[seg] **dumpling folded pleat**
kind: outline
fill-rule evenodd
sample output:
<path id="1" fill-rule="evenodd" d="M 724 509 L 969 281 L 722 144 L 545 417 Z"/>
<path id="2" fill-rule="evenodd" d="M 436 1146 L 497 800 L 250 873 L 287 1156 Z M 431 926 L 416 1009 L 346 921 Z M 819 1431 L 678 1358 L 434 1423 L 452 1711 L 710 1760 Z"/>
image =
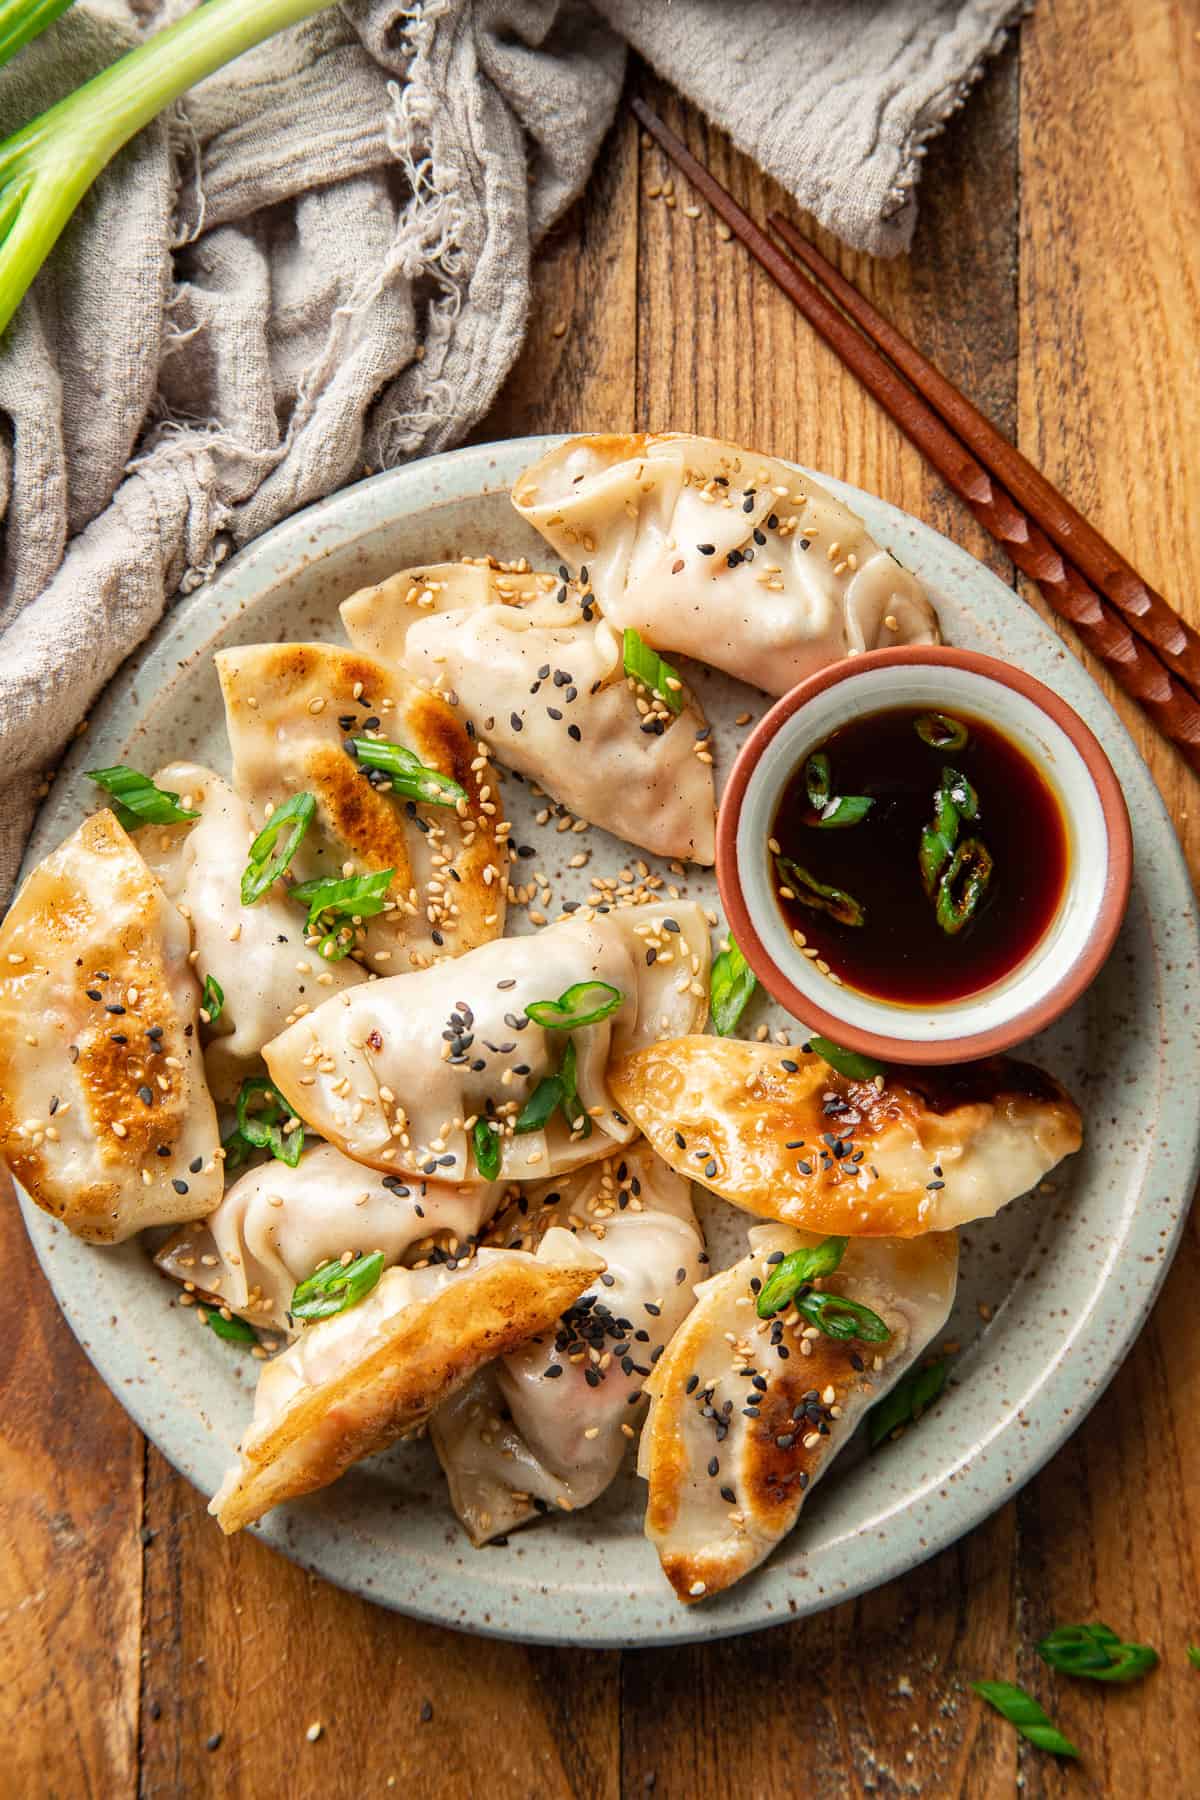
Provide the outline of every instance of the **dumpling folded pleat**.
<path id="1" fill-rule="evenodd" d="M 329 1485 L 354 1463 L 413 1431 L 485 1363 L 550 1327 L 592 1281 L 600 1262 L 569 1233 L 551 1232 L 536 1254 L 485 1249 L 454 1272 L 443 1265 L 386 1271 L 365 1299 L 342 1313 L 309 1326 L 289 1348 L 264 1366 L 256 1388 L 253 1421 L 209 1508 L 227 1534 L 239 1530 L 279 1504 Z"/>
<path id="2" fill-rule="evenodd" d="M 328 962 L 306 945 L 306 909 L 288 898 L 285 883 L 277 881 L 251 906 L 242 905 L 240 886 L 255 828 L 245 803 L 212 771 L 191 763 L 174 763 L 156 773 L 155 785 L 180 795 L 183 806 L 201 815 L 194 824 L 146 825 L 136 833 L 137 847 L 161 885 L 190 923 L 197 975 L 214 977 L 224 996 L 219 1018 L 207 1027 L 206 1069 L 212 1089 L 227 1098 L 256 1064 L 263 1045 L 296 1018 L 336 992 L 367 979 L 366 971 L 350 957 Z"/>
<path id="3" fill-rule="evenodd" d="M 637 1135 L 608 1092 L 609 1059 L 701 1026 L 708 1007 L 709 935 L 703 912 L 695 903 L 682 901 L 577 914 L 536 933 L 485 946 L 435 969 L 368 983 L 335 998 L 287 1029 L 263 1049 L 271 1077 L 306 1122 L 351 1157 L 381 1169 L 457 1182 L 476 1173 L 469 1141 L 473 1120 L 491 1118 L 500 1141 L 501 1178 L 534 1180 L 598 1158 Z M 598 1022 L 569 1031 L 539 1026 L 525 1009 L 537 1001 L 557 1001 L 572 985 L 599 982 L 620 994 L 620 1006 Z M 543 1079 L 559 1075 L 569 1044 L 573 1047 L 579 1104 L 589 1115 L 590 1131 L 570 1126 L 560 1107 L 543 1128 L 515 1132 L 517 1119 Z"/>
<path id="4" fill-rule="evenodd" d="M 1083 1135 L 1079 1109 L 1054 1079 L 1029 1064 L 999 1057 L 946 1069 L 891 1069 L 879 1080 L 854 1081 L 839 1074 L 814 1053 L 730 1039 L 693 1036 L 645 1047 L 614 1064 L 608 1079 L 617 1103 L 666 1160 L 744 1210 L 802 1228 L 835 1235 L 908 1237 L 987 1217 L 1035 1186 L 1063 1157 L 1079 1149 Z"/>
<path id="5" fill-rule="evenodd" d="M 484 563 L 451 563 L 406 571 L 351 597 L 340 610 L 353 643 L 443 694 L 504 765 L 539 784 L 546 793 L 579 816 L 654 854 L 711 864 L 715 853 L 713 776 L 703 715 L 690 695 L 677 713 L 643 693 L 625 676 L 621 634 L 582 600 L 579 588 L 552 575 L 506 569 Z"/>
<path id="6" fill-rule="evenodd" d="M 99 1243 L 121 1242 L 147 1226 L 200 1218 L 218 1204 L 222 1185 L 217 1118 L 202 1073 L 198 1012 L 200 991 L 188 961 L 188 925 L 160 888 L 111 811 L 93 814 L 29 875 L 0 928 L 0 1155 L 38 1204 L 80 1237 Z"/>
<path id="7" fill-rule="evenodd" d="M 549 1510 L 577 1510 L 593 1502 L 613 1480 L 641 1417 L 640 1399 L 645 1379 L 693 1302 L 694 1287 L 702 1275 L 703 1237 L 691 1206 L 690 1185 L 672 1172 L 642 1141 L 557 1182 L 534 1184 L 497 1220 L 489 1239 L 505 1248 L 534 1249 L 550 1229 L 564 1227 L 604 1258 L 606 1269 L 557 1323 L 556 1329 L 489 1366 L 431 1417 L 430 1434 L 446 1474 L 455 1511 L 476 1544 L 482 1544 Z"/>
<path id="8" fill-rule="evenodd" d="M 219 1299 L 227 1308 L 259 1327 L 287 1333 L 293 1328 L 289 1313 L 294 1288 L 321 1264 L 345 1256 L 381 1252 L 390 1267 L 434 1240 L 471 1249 L 505 1194 L 502 1182 L 453 1185 L 418 1179 L 408 1184 L 355 1163 L 327 1144 L 307 1150 L 294 1168 L 276 1159 L 241 1174 L 205 1221 L 180 1228 L 154 1258 L 165 1273 Z"/>
<path id="9" fill-rule="evenodd" d="M 574 570 L 583 566 L 606 619 L 615 629 L 634 628 L 659 651 L 688 654 L 777 696 L 842 656 L 882 647 L 940 641 L 936 616 L 921 583 L 871 538 L 862 520 L 817 483 L 781 461 L 721 442 L 684 434 L 576 438 L 551 450 L 517 479 L 513 504 Z"/>
<path id="10" fill-rule="evenodd" d="M 793 1527 L 806 1497 L 852 1434 L 861 1418 L 915 1362 L 947 1322 L 956 1289 L 958 1250 L 954 1233 L 934 1233 L 916 1240 L 851 1239 L 836 1272 L 817 1284 L 872 1310 L 890 1330 L 885 1343 L 827 1337 L 792 1309 L 769 1321 L 756 1316 L 756 1288 L 770 1275 L 769 1259 L 821 1240 L 777 1225 L 751 1229 L 751 1255 L 701 1286 L 695 1303 L 646 1384 L 652 1403 L 639 1445 L 639 1472 L 649 1484 L 645 1528 L 677 1597 L 688 1604 L 723 1591 L 758 1565 Z"/>
<path id="11" fill-rule="evenodd" d="M 234 785 L 250 807 L 256 826 L 297 793 L 312 793 L 317 810 L 289 868 L 292 879 L 303 881 L 394 869 L 386 910 L 366 922 L 363 937 L 371 968 L 393 974 L 452 957 L 499 936 L 504 924 L 507 852 L 497 838 L 498 794 L 486 761 L 446 702 L 402 679 L 375 659 L 330 645 L 284 643 L 225 650 L 216 656 L 234 762 Z M 426 767 L 457 782 L 467 796 L 454 807 L 407 800 L 360 767 L 348 743 L 372 737 L 402 745 Z"/>

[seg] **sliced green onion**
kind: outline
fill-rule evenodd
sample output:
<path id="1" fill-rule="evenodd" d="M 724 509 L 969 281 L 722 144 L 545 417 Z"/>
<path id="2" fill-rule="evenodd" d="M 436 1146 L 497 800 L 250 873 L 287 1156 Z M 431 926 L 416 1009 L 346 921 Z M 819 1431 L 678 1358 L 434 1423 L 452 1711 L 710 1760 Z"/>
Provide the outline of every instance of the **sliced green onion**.
<path id="1" fill-rule="evenodd" d="M 683 707 L 683 684 L 676 669 L 660 657 L 657 652 L 647 645 L 636 630 L 626 628 L 623 634 L 623 662 L 626 675 L 643 685 L 677 715 Z"/>
<path id="2" fill-rule="evenodd" d="M 559 1074 L 563 1090 L 562 1106 L 564 1114 L 573 1132 L 583 1139 L 591 1136 L 592 1121 L 580 1100 L 577 1087 L 577 1059 L 574 1039 L 568 1038 Z"/>
<path id="3" fill-rule="evenodd" d="M 1048 1665 L 1069 1675 L 1102 1681 L 1123 1683 L 1140 1678 L 1157 1667 L 1161 1659 L 1151 1646 L 1123 1641 L 1111 1627 L 1099 1622 L 1094 1624 L 1059 1626 L 1036 1644 L 1037 1652 Z"/>
<path id="4" fill-rule="evenodd" d="M 230 1342 L 253 1345 L 258 1342 L 257 1335 L 248 1323 L 236 1315 L 226 1319 L 220 1311 L 198 1307 L 198 1311 L 203 1322 L 219 1337 Z"/>
<path id="5" fill-rule="evenodd" d="M 198 812 L 186 810 L 179 805 L 180 794 L 160 789 L 146 776 L 133 768 L 118 766 L 87 772 L 87 777 L 107 792 L 113 799 L 112 809 L 123 830 L 132 831 L 147 823 L 172 824 L 194 820 L 200 816 Z"/>
<path id="6" fill-rule="evenodd" d="M 391 868 L 354 877 L 317 879 L 298 884 L 291 889 L 291 896 L 309 908 L 306 932 L 310 935 L 318 931 L 323 919 L 329 927 L 321 937 L 318 952 L 325 961 L 342 960 L 355 946 L 354 921 L 378 915 L 386 906 L 388 893 L 395 870 Z"/>
<path id="7" fill-rule="evenodd" d="M 0 67 L 8 63 L 23 46 L 42 32 L 72 4 L 72 0 L 4 0 L 0 7 Z"/>
<path id="8" fill-rule="evenodd" d="M 790 858 L 782 855 L 776 857 L 776 868 L 781 880 L 796 900 L 806 907 L 826 913 L 836 921 L 848 926 L 861 927 L 866 923 L 865 909 L 855 898 L 839 888 L 822 884 L 807 870 Z"/>
<path id="9" fill-rule="evenodd" d="M 886 1073 L 885 1066 L 876 1060 L 842 1048 L 822 1036 L 812 1036 L 807 1046 L 839 1073 L 850 1080 L 873 1080 Z"/>
<path id="10" fill-rule="evenodd" d="M 224 1153 L 223 1169 L 226 1176 L 240 1168 L 248 1161 L 253 1147 L 242 1136 L 239 1130 L 235 1128 L 222 1142 L 221 1147 Z"/>
<path id="11" fill-rule="evenodd" d="M 822 1292 L 810 1292 L 796 1297 L 794 1303 L 799 1313 L 829 1337 L 843 1341 L 856 1338 L 865 1342 L 880 1343 L 889 1339 L 891 1334 L 884 1320 L 870 1309 L 839 1294 Z"/>
<path id="12" fill-rule="evenodd" d="M 309 1323 L 334 1316 L 360 1303 L 378 1283 L 384 1268 L 384 1254 L 378 1251 L 371 1254 L 360 1254 L 347 1265 L 336 1259 L 317 1270 L 295 1287 L 290 1307 L 292 1316 Z"/>
<path id="13" fill-rule="evenodd" d="M 819 1277 L 832 1273 L 839 1266 L 848 1242 L 846 1237 L 829 1236 L 816 1246 L 800 1248 L 784 1256 L 780 1262 L 772 1267 L 763 1284 L 757 1300 L 756 1310 L 759 1317 L 765 1319 L 787 1308 L 799 1288 Z"/>
<path id="14" fill-rule="evenodd" d="M 807 796 L 810 807 L 815 813 L 821 813 L 830 802 L 832 795 L 830 759 L 824 752 L 816 752 L 809 756 L 804 766 L 804 776 Z"/>
<path id="15" fill-rule="evenodd" d="M 944 783 L 934 795 L 934 822 L 922 831 L 919 850 L 919 863 L 923 886 L 927 896 L 932 899 L 936 892 L 938 882 L 956 847 L 960 826 L 959 812 Z"/>
<path id="16" fill-rule="evenodd" d="M 756 978 L 737 944 L 731 938 L 728 950 L 721 951 L 712 962 L 710 980 L 710 1004 L 715 1031 L 720 1036 L 730 1036 L 736 1028 L 757 986 Z"/>
<path id="17" fill-rule="evenodd" d="M 958 845 L 947 869 L 943 872 L 938 887 L 935 905 L 937 922 L 942 931 L 950 936 L 957 935 L 974 917 L 990 883 L 994 865 L 991 855 L 980 839 L 970 838 Z"/>
<path id="18" fill-rule="evenodd" d="M 1040 1748 L 1061 1756 L 1077 1758 L 1080 1751 L 1052 1723 L 1038 1703 L 1022 1689 L 1010 1683 L 997 1681 L 980 1681 L 971 1684 L 974 1691 L 986 1700 L 1026 1738 Z"/>
<path id="19" fill-rule="evenodd" d="M 942 786 L 961 818 L 974 820 L 978 817 L 979 805 L 977 792 L 963 773 L 948 766 L 944 769 Z"/>
<path id="20" fill-rule="evenodd" d="M 390 776 L 393 790 L 404 797 L 423 804 L 454 807 L 467 798 L 466 790 L 452 778 L 423 764 L 415 754 L 404 746 L 383 740 L 356 738 L 351 740 L 357 761 L 365 767 L 381 770 Z"/>
<path id="21" fill-rule="evenodd" d="M 527 1016 L 543 1028 L 568 1031 L 600 1022 L 618 1009 L 624 1001 L 624 992 L 611 984 L 602 981 L 590 980 L 573 984 L 556 1000 L 535 1001 L 526 1005 L 524 1009 Z"/>
<path id="22" fill-rule="evenodd" d="M 302 792 L 293 795 L 275 811 L 250 846 L 249 861 L 241 877 L 241 900 L 244 905 L 253 905 L 288 868 L 300 845 L 316 810 L 315 798 L 311 793 Z M 276 841 L 288 826 L 281 845 L 276 849 Z"/>
<path id="23" fill-rule="evenodd" d="M 486 1118 L 478 1117 L 472 1129 L 472 1140 L 477 1170 L 483 1180 L 492 1181 L 498 1178 L 501 1165 L 501 1145 L 499 1132 L 492 1130 Z"/>
<path id="24" fill-rule="evenodd" d="M 868 1426 L 871 1448 L 877 1448 L 902 1426 L 916 1422 L 944 1390 L 949 1366 L 947 1359 L 941 1358 L 924 1366 L 911 1369 L 870 1411 Z"/>
<path id="25" fill-rule="evenodd" d="M 1186 1648 L 1186 1654 L 1191 1665 L 1200 1671 L 1200 1646 L 1197 1646 L 1189 1644 Z"/>
<path id="26" fill-rule="evenodd" d="M 207 1024 L 213 1024 L 219 1019 L 224 1005 L 224 991 L 212 975 L 205 975 L 201 1000 L 201 1011 Z"/>
<path id="27" fill-rule="evenodd" d="M 874 805 L 874 798 L 866 796 L 844 796 L 831 800 L 816 822 L 818 828 L 828 829 L 853 827 L 863 820 Z"/>
<path id="28" fill-rule="evenodd" d="M 515 1133 L 522 1134 L 543 1130 L 563 1099 L 563 1085 L 559 1076 L 549 1076 L 542 1079 L 527 1100 L 513 1127 Z"/>
<path id="29" fill-rule="evenodd" d="M 262 1076 L 244 1080 L 236 1101 L 237 1132 L 247 1146 L 269 1150 L 272 1156 L 292 1167 L 297 1166 L 304 1148 L 305 1135 L 303 1125 L 299 1123 L 290 1130 L 283 1129 L 287 1120 L 299 1120 L 299 1115 L 274 1083 Z M 261 1107 L 252 1112 L 251 1104 L 262 1102 Z"/>
<path id="30" fill-rule="evenodd" d="M 964 723 L 939 712 L 921 715 L 914 723 L 917 734 L 926 744 L 935 749 L 946 751 L 958 751 L 967 745 L 969 733 Z"/>

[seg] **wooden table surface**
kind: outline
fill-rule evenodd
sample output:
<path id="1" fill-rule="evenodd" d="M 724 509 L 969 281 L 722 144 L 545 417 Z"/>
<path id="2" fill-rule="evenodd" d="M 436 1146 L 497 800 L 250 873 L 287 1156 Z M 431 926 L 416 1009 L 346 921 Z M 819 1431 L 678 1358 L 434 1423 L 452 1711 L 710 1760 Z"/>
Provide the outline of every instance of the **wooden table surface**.
<path id="1" fill-rule="evenodd" d="M 14 1206 L 0 1214 L 5 1291 L 0 1342 L 0 1794 L 82 1796 L 430 1796 L 734 1796 L 1172 1794 L 1200 1792 L 1200 1673 L 1186 1664 L 1184 1643 L 1200 1641 L 1200 1231 L 1192 1224 L 1153 1316 L 1110 1390 L 1048 1469 L 976 1532 L 905 1579 L 812 1619 L 709 1647 L 605 1653 L 486 1642 L 392 1616 L 310 1577 L 248 1537 L 224 1541 L 192 1488 L 147 1444 L 80 1353 L 35 1264 Z M 1200 624 L 1200 106 L 1200 11 L 1195 0 L 1045 0 L 929 155 L 913 254 L 889 265 L 841 254 L 842 263 L 1179 607 Z M 1009 566 L 738 247 L 656 195 L 664 165 L 623 115 L 609 136 L 589 192 L 541 254 L 529 346 L 479 437 L 550 430 L 676 428 L 728 437 L 842 475 L 932 522 L 1011 579 Z M 1161 1649 L 1165 1666 L 1131 1691 L 1068 1681 L 1042 1669 L 1031 1645 L 1054 1622 L 1097 1618 Z M 1085 1752 L 1082 1767 L 1059 1767 L 971 1697 L 967 1684 L 980 1675 L 1024 1682 Z M 641 69 L 631 80 L 760 217 L 784 197 Z M 1130 707 L 1117 702 L 1199 867 L 1200 817 L 1194 780 Z"/>

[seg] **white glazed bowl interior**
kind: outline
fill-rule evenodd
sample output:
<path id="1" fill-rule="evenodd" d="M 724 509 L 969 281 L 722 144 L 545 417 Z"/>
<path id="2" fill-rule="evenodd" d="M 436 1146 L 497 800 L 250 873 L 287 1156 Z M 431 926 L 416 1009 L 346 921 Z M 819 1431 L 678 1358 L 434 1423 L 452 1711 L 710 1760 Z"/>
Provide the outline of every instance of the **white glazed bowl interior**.
<path id="1" fill-rule="evenodd" d="M 1068 735 L 1033 700 L 1001 683 L 972 671 L 941 665 L 866 669 L 826 688 L 801 707 L 782 725 L 762 754 L 748 782 L 738 823 L 736 850 L 739 879 L 748 911 L 765 951 L 802 996 L 860 1030 L 913 1042 L 963 1038 L 1004 1028 L 1034 1008 L 1060 982 L 1083 953 L 1096 926 L 1108 876 L 1109 842 L 1103 806 L 1087 765 Z M 1066 887 L 1053 923 L 1024 961 L 997 983 L 962 999 L 927 1005 L 910 1005 L 881 1000 L 831 981 L 795 946 L 774 893 L 774 876 L 767 844 L 782 791 L 795 768 L 837 729 L 867 713 L 905 705 L 974 715 L 1004 733 L 1038 768 L 1059 802 L 1067 835 Z"/>

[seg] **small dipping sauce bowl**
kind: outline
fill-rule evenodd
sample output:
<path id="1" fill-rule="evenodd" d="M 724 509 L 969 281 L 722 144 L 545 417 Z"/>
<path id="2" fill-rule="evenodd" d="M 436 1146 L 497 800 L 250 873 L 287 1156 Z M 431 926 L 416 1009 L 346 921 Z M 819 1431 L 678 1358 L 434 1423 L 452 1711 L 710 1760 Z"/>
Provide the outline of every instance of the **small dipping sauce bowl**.
<path id="1" fill-rule="evenodd" d="M 960 1062 L 999 1053 L 1050 1025 L 1076 1001 L 1095 977 L 1112 949 L 1128 902 L 1132 870 L 1132 839 L 1127 809 L 1115 774 L 1092 730 L 1050 688 L 996 658 L 945 646 L 913 646 L 850 657 L 816 674 L 779 700 L 747 739 L 731 772 L 718 816 L 716 864 L 720 892 L 729 929 L 761 984 L 808 1029 L 862 1055 L 909 1065 Z M 1043 934 L 1001 979 L 948 1001 L 920 1005 L 889 1000 L 831 980 L 795 942 L 776 892 L 779 880 L 769 846 L 780 801 L 794 773 L 841 728 L 868 714 L 905 708 L 980 720 L 1007 739 L 1037 771 L 1059 806 L 1066 840 L 1066 870 L 1059 903 Z"/>

